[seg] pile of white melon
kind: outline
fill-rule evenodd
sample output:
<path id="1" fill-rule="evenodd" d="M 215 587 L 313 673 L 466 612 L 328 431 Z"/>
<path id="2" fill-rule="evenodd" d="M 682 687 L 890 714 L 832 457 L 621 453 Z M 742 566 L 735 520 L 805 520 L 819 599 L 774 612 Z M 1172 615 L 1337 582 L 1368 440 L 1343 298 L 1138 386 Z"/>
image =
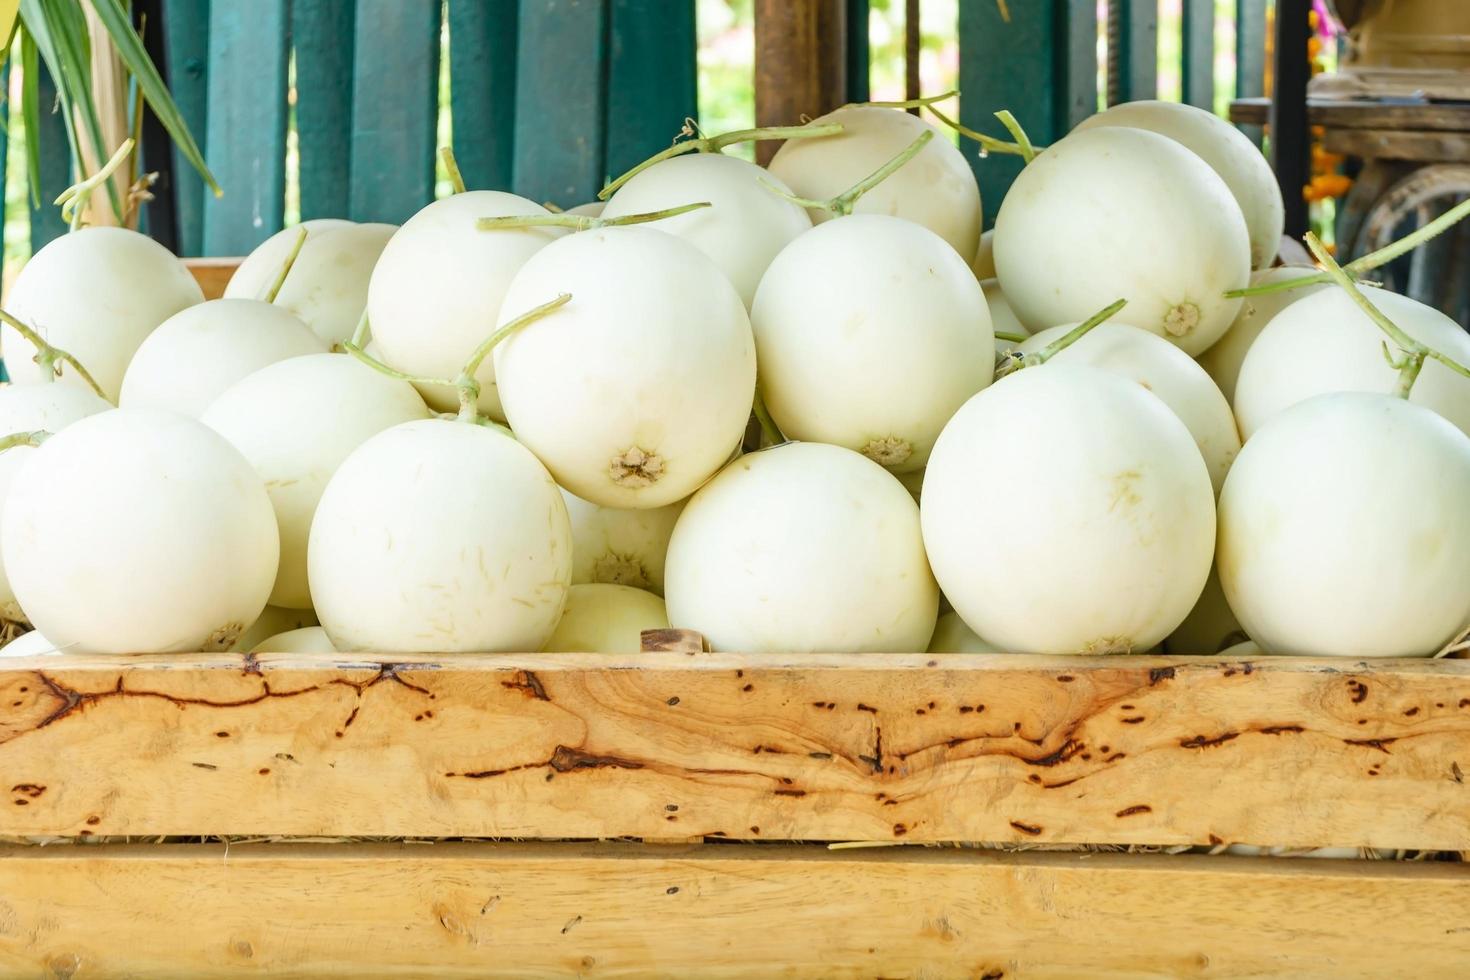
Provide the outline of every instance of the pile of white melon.
<path id="1" fill-rule="evenodd" d="M 0 391 L 0 433 L 18 433 L 0 463 L 0 615 L 35 630 L 3 652 L 346 651 L 637 651 L 642 629 L 697 629 L 716 650 L 1122 653 L 1152 650 L 1368 656 L 1432 655 L 1470 624 L 1470 379 L 1431 357 L 1405 399 L 1378 325 L 1336 284 L 1234 299 L 1229 292 L 1312 274 L 1312 269 L 1271 270 L 1284 220 L 1275 180 L 1257 149 L 1222 120 L 1186 106 L 1144 102 L 1104 111 L 1027 163 L 986 233 L 970 161 L 924 120 L 891 108 L 848 106 L 812 123 L 823 134 L 788 139 L 767 169 L 719 152 L 666 153 L 574 218 L 505 191 L 463 191 L 427 206 L 401 227 L 318 220 L 269 238 L 239 269 L 223 299 L 206 302 L 179 260 L 135 232 L 83 228 L 48 245 L 24 268 L 4 304 L 7 315 L 76 359 L 49 369 L 54 352 L 7 324 L 2 343 L 13 384 Z M 1361 292 L 1411 338 L 1464 365 L 1470 340 L 1449 318 L 1416 302 L 1364 286 Z M 1073 329 L 1117 300 L 1125 302 L 1088 333 Z M 892 171 L 859 197 L 843 193 L 884 168 Z"/>

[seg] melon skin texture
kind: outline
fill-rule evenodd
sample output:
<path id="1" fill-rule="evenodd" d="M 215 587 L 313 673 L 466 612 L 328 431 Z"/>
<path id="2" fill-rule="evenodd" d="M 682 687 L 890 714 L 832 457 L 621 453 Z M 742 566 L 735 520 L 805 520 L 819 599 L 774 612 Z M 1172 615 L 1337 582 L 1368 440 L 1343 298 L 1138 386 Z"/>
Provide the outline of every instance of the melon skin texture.
<path id="1" fill-rule="evenodd" d="M 202 291 L 186 267 L 164 247 L 137 232 L 113 227 L 89 227 L 57 237 L 30 258 L 10 288 L 5 309 L 55 346 L 75 356 L 97 382 L 106 398 L 116 404 L 126 367 L 145 338 L 164 321 L 180 311 L 203 301 Z M 34 347 L 8 324 L 0 326 L 0 346 L 13 384 L 28 384 L 44 380 L 34 359 Z M 60 365 L 62 382 L 86 387 L 86 382 L 69 367 Z"/>
<path id="2" fill-rule="evenodd" d="M 90 389 L 68 385 L 43 383 L 31 385 L 12 385 L 0 387 L 0 434 L 43 431 L 54 435 L 80 419 L 109 410 L 112 406 Z M 13 480 L 22 466 L 36 451 L 35 447 L 20 445 L 0 453 L 0 512 L 8 497 Z M 29 622 L 16 599 L 3 565 L 0 560 L 0 620 L 25 624 Z"/>
<path id="3" fill-rule="evenodd" d="M 1018 318 L 1033 333 L 1058 324 L 1082 322 L 1121 297 L 1128 303 L 1113 319 L 1164 336 L 1192 356 L 1204 351 L 1228 329 L 1241 303 L 1222 294 L 1248 284 L 1251 250 L 1244 217 L 1224 181 L 1197 156 L 1167 137 L 1128 127 L 1101 127 L 1073 133 L 1041 153 L 1021 171 L 1002 204 L 995 223 L 994 258 L 999 283 Z"/>
<path id="4" fill-rule="evenodd" d="M 978 635 L 1010 652 L 1049 654 L 1126 652 L 1152 648 L 1184 620 L 1206 582 L 1214 546 L 1214 498 L 1207 469 L 1187 428 L 1162 401 L 1139 386 L 1091 366 L 1052 363 L 1015 372 L 971 399 L 945 428 L 926 468 L 922 505 L 924 539 L 936 577 L 955 610 Z"/>
<path id="5" fill-rule="evenodd" d="M 494 349 L 493 357 L 506 417 L 517 438 L 545 464 L 560 485 L 583 499 L 605 506 L 642 509 L 666 506 L 691 494 L 728 460 L 744 435 L 754 395 L 755 348 L 747 313 L 732 285 L 705 255 L 683 240 L 645 226 L 593 229 L 561 238 L 528 260 L 506 293 L 500 325 L 567 293 L 571 300 L 508 337 Z"/>
<path id="6" fill-rule="evenodd" d="M 997 279 L 990 278 L 980 282 L 986 300 L 994 333 L 1006 333 L 1026 337 L 1029 332 L 1016 316 L 1002 290 Z M 1011 349 L 1017 345 L 1013 342 L 997 339 L 997 344 L 1007 344 Z"/>
<path id="7" fill-rule="evenodd" d="M 968 162 L 947 134 L 905 111 L 879 107 L 845 106 L 814 120 L 812 125 L 841 124 L 844 132 L 831 136 L 786 140 L 769 164 L 770 172 L 799 196 L 811 200 L 826 200 L 838 195 L 873 173 L 928 131 L 935 137 L 913 158 L 856 202 L 854 214 L 888 214 L 923 225 L 944 239 L 968 263 L 977 255 L 982 229 L 982 213 L 979 189 Z M 810 211 L 813 222 L 820 223 L 832 219 L 829 211 L 814 209 Z"/>
<path id="8" fill-rule="evenodd" d="M 663 595 L 665 562 L 669 539 L 685 502 L 681 501 L 664 507 L 648 509 L 616 509 L 591 503 L 562 490 L 569 516 L 573 541 L 573 584 L 611 584 L 645 590 L 659 596 Z"/>
<path id="9" fill-rule="evenodd" d="M 1241 431 L 1247 441 L 1276 414 L 1313 396 L 1336 391 L 1395 392 L 1398 374 L 1382 355 L 1385 341 L 1393 351 L 1395 346 L 1340 288 L 1331 288 L 1296 301 L 1272 318 L 1252 345 L 1242 365 L 1236 388 L 1235 409 Z M 1452 319 L 1432 307 L 1377 287 L 1359 286 L 1366 298 L 1409 336 L 1463 364 L 1470 364 L 1470 336 Z M 1470 434 L 1470 381 L 1437 361 L 1428 360 L 1411 390 L 1410 400 L 1441 415 Z"/>
<path id="10" fill-rule="evenodd" d="M 541 649 L 560 619 L 570 583 L 571 539 L 565 505 L 549 474 L 526 448 L 500 429 L 442 418 L 397 424 L 366 440 L 336 470 L 322 495 L 311 528 L 307 554 L 310 590 L 320 622 L 338 650 L 378 652 L 523 652 Z"/>
<path id="11" fill-rule="evenodd" d="M 317 626 L 310 626 L 287 631 L 266 638 L 253 646 L 250 653 L 304 653 L 337 652 L 323 627 Z"/>
<path id="12" fill-rule="evenodd" d="M 46 441 L 15 477 L 1 523 L 5 566 L 19 603 L 42 634 L 66 649 L 92 653 L 158 653 L 226 650 L 263 609 L 276 573 L 279 548 L 274 515 L 263 484 L 248 462 L 221 436 L 195 420 L 159 409 L 116 409 L 81 419 Z"/>
<path id="13" fill-rule="evenodd" d="M 455 379 L 475 349 L 493 333 L 506 291 L 515 275 L 531 256 L 560 237 L 556 228 L 536 227 L 479 232 L 475 222 L 482 217 L 549 216 L 547 208 L 516 195 L 497 191 L 470 191 L 441 199 L 423 208 L 398 229 L 381 252 L 369 281 L 367 306 L 372 335 L 385 362 L 400 371 L 420 377 Z M 505 421 L 491 358 L 484 359 L 475 375 L 481 386 L 478 411 L 498 421 Z M 431 407 L 443 413 L 458 410 L 458 391 L 446 385 L 420 385 L 420 393 Z M 554 298 L 554 292 L 532 306 Z"/>
<path id="14" fill-rule="evenodd" d="M 332 223 L 309 231 L 308 237 L 273 303 L 299 317 L 327 346 L 350 340 L 366 306 L 369 281 L 375 264 L 397 227 L 392 224 L 339 222 L 325 218 Z M 242 279 L 238 272 L 225 289 L 225 297 L 260 298 L 274 283 L 286 256 L 281 254 L 262 289 L 249 277 Z M 295 243 L 294 235 L 287 242 L 286 255 Z M 286 229 L 299 234 L 299 229 Z"/>
<path id="15" fill-rule="evenodd" d="M 1209 376 L 1196 362 L 1173 345 L 1149 332 L 1121 324 L 1103 323 L 1054 356 L 1050 363 L 1088 364 L 1134 382 L 1160 398 L 1185 423 L 1204 458 L 1217 494 L 1241 443 L 1229 404 Z M 1017 348 L 1024 353 L 1038 352 L 1070 331 L 1074 325 L 1065 325 L 1042 330 Z"/>
<path id="16" fill-rule="evenodd" d="M 157 408 L 174 411 L 197 418 L 224 389 L 261 368 L 285 359 L 327 351 L 327 346 L 292 312 L 271 304 L 249 299 L 219 299 L 198 304 L 170 317 L 145 339 L 130 363 L 118 397 L 121 407 Z"/>
<path id="17" fill-rule="evenodd" d="M 641 635 L 644 630 L 668 628 L 667 613 L 662 599 L 648 592 L 627 586 L 608 584 L 578 584 L 571 587 L 563 616 L 544 648 L 544 652 L 571 652 L 617 654 L 637 653 L 641 651 Z"/>
<path id="18" fill-rule="evenodd" d="M 1457 635 L 1470 616 L 1470 438 L 1434 412 L 1396 397 L 1356 392 L 1338 392 L 1314 397 L 1280 413 L 1251 437 L 1233 467 L 1220 498 L 1218 568 L 1225 596 L 1248 635 L 1270 653 L 1309 656 L 1392 657 L 1432 655 Z"/>
<path id="19" fill-rule="evenodd" d="M 968 627 L 956 612 L 950 611 L 940 616 L 927 650 L 930 653 L 1001 653 L 1005 651 L 981 638 Z"/>
<path id="20" fill-rule="evenodd" d="M 1164 640 L 1164 648 L 1169 654 L 1187 656 L 1215 654 L 1242 644 L 1247 638 L 1238 620 L 1229 606 L 1220 583 L 1217 569 L 1212 566 L 1208 580 L 1199 598 L 1185 620 Z"/>
<path id="21" fill-rule="evenodd" d="M 1282 292 L 1244 297 L 1235 319 L 1222 337 L 1198 358 L 1198 362 L 1210 375 L 1230 403 L 1234 405 L 1238 378 L 1249 349 L 1274 316 L 1293 303 L 1323 289 L 1333 288 L 1325 284 L 1316 284 Z M 1285 266 L 1252 273 L 1249 286 L 1259 286 L 1300 278 L 1317 271 L 1311 268 Z"/>
<path id="22" fill-rule="evenodd" d="M 279 634 L 319 625 L 317 618 L 311 609 L 291 609 L 267 605 L 256 619 L 237 639 L 230 651 L 250 652 L 263 640 Z"/>
<path id="23" fill-rule="evenodd" d="M 279 570 L 270 597 L 271 605 L 306 610 L 313 606 L 308 584 L 307 544 L 312 521 L 322 493 L 336 469 L 349 454 L 370 437 L 394 425 L 429 418 L 428 409 L 411 384 L 388 377 L 346 355 L 321 353 L 285 360 L 258 371 L 225 390 L 201 417 L 204 423 L 219 432 L 249 460 L 264 481 L 276 515 L 281 544 Z"/>
<path id="24" fill-rule="evenodd" d="M 969 397 L 990 383 L 994 372 L 993 337 L 984 293 L 961 258 L 933 233 L 913 223 L 881 215 L 856 215 L 821 225 L 795 241 L 776 258 L 761 284 L 751 315 L 760 372 L 760 385 L 767 407 L 782 433 L 791 439 L 827 443 L 858 451 L 898 473 L 921 469 L 942 426 Z M 813 288 L 835 269 L 843 269 L 841 289 Z"/>
<path id="25" fill-rule="evenodd" d="M 972 264 L 972 269 L 977 279 L 983 283 L 996 277 L 993 253 L 993 229 L 982 233 Z"/>
<path id="26" fill-rule="evenodd" d="M 813 225 L 807 211 L 772 192 L 766 182 L 788 191 L 774 176 L 749 161 L 716 153 L 691 153 L 660 162 L 634 176 L 613 194 L 600 215 L 607 219 L 673 208 L 695 202 L 709 202 L 709 207 L 662 219 L 651 225 L 657 230 L 680 237 L 702 251 L 727 277 L 749 309 L 761 278 L 777 253 Z"/>
<path id="27" fill-rule="evenodd" d="M 33 630 L 15 638 L 0 648 L 0 658 L 14 658 L 32 656 L 56 656 L 65 653 L 38 631 Z"/>
<path id="28" fill-rule="evenodd" d="M 295 226 L 284 228 L 270 236 L 247 255 L 231 277 L 223 294 L 224 298 L 262 299 L 274 283 L 303 229 L 307 232 L 307 244 L 327 231 L 352 227 L 354 222 L 344 219 L 323 218 L 304 221 Z"/>
<path id="29" fill-rule="evenodd" d="M 1222 178 L 1241 210 L 1249 232 L 1252 270 L 1270 267 L 1279 250 L 1284 229 L 1284 205 L 1278 183 L 1268 161 L 1259 148 L 1234 126 L 1212 113 L 1191 105 L 1153 100 L 1141 100 L 1116 105 L 1083 121 L 1076 129 L 1119 126 L 1143 129 L 1173 139 L 1197 155 Z"/>
<path id="30" fill-rule="evenodd" d="M 714 650 L 750 652 L 912 652 L 925 648 L 934 631 L 939 594 L 924 554 L 916 504 L 896 478 L 875 463 L 850 450 L 814 443 L 790 443 L 737 458 L 691 499 L 680 516 L 669 546 L 665 591 L 670 624 L 702 632 Z"/>

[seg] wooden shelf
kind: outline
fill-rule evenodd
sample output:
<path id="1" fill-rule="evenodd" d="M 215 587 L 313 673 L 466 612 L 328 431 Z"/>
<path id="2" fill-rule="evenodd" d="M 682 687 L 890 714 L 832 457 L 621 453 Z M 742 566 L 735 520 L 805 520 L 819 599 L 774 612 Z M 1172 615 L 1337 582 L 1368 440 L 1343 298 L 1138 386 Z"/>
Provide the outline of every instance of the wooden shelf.
<path id="1" fill-rule="evenodd" d="M 1396 129 L 1470 132 L 1470 103 L 1393 103 L 1374 101 L 1334 101 L 1308 100 L 1308 120 L 1313 125 L 1354 129 Z M 1271 99 L 1266 98 L 1235 99 L 1230 106 L 1229 117 L 1232 122 L 1244 125 L 1267 125 Z"/>

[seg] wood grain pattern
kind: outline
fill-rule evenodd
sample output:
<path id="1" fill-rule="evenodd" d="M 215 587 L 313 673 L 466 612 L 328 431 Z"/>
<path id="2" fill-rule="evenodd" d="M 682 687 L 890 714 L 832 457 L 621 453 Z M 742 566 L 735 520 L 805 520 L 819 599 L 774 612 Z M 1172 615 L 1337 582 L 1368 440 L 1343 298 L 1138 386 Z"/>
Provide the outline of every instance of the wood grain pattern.
<path id="1" fill-rule="evenodd" d="M 195 258 L 185 259 L 184 263 L 199 285 L 204 294 L 206 300 L 222 297 L 227 284 L 243 260 L 239 257 L 224 257 L 222 258 Z"/>
<path id="2" fill-rule="evenodd" d="M 1461 976 L 1470 951 L 1462 901 L 1470 880 L 1466 865 L 1118 854 L 1013 854 L 910 848 L 831 852 L 819 847 L 705 846 L 666 849 L 624 844 L 463 844 L 422 845 L 192 845 L 13 848 L 0 850 L 0 971 L 7 975 L 84 976 L 411 976 L 986 977 L 1243 977 L 1340 978 Z"/>
<path id="3" fill-rule="evenodd" d="M 1308 101 L 1308 119 L 1311 124 L 1341 128 L 1470 131 L 1470 103 L 1403 103 L 1334 101 L 1313 99 Z M 1230 103 L 1230 119 L 1236 123 L 1264 124 L 1269 116 L 1270 98 L 1239 98 Z"/>
<path id="4" fill-rule="evenodd" d="M 758 656 L 656 653 L 625 657 L 583 655 L 358 657 L 332 655 L 16 658 L 0 670 L 0 835 L 308 835 L 574 838 L 695 836 L 736 839 L 1331 845 L 1468 850 L 1470 842 L 1470 663 L 1442 661 L 1259 660 L 887 655 Z"/>
<path id="5" fill-rule="evenodd" d="M 169 0 L 163 5 L 162 25 L 150 21 L 149 32 L 163 30 L 167 86 L 181 115 L 209 162 L 213 160 L 207 145 L 209 20 L 209 0 Z M 155 194 L 170 194 L 174 202 L 178 255 L 202 255 L 204 236 L 204 211 L 206 196 L 210 194 L 202 179 L 182 153 L 172 148 L 171 187 L 155 186 Z"/>
<path id="6" fill-rule="evenodd" d="M 686 118 L 698 116 L 696 92 L 698 44 L 694 0 L 609 0 L 608 29 L 605 169 L 609 175 L 618 175 L 671 144 Z"/>
<path id="7" fill-rule="evenodd" d="M 805 118 L 816 118 L 848 101 L 848 7 L 845 0 L 754 0 L 755 53 L 754 75 L 756 125 L 761 127 L 799 124 Z M 770 161 L 779 145 L 775 140 L 756 143 L 757 161 L 764 165 Z"/>
<path id="8" fill-rule="evenodd" d="M 1398 129 L 1352 128 L 1348 129 L 1329 129 L 1323 138 L 1323 145 L 1329 152 L 1372 159 L 1403 160 L 1422 162 L 1462 163 L 1470 159 L 1470 131 L 1422 131 Z"/>

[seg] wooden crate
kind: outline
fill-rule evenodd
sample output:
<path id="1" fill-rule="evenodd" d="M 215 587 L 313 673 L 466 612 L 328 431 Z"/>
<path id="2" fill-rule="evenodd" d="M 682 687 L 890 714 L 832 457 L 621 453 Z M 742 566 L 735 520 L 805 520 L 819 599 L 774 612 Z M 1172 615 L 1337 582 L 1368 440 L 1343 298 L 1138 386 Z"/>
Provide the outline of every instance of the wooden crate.
<path id="1" fill-rule="evenodd" d="M 0 849 L 0 974 L 206 976 L 255 971 L 282 975 L 1055 976 L 1453 976 L 1470 968 L 1467 865 L 1442 861 L 1347 861 L 1152 853 L 1045 852 L 1055 844 L 1206 846 L 1227 842 L 1446 851 L 1470 850 L 1470 666 L 1463 661 L 880 655 L 749 656 L 677 650 L 637 655 L 411 656 L 304 655 L 40 658 L 0 661 L 0 833 L 18 842 Z"/>

